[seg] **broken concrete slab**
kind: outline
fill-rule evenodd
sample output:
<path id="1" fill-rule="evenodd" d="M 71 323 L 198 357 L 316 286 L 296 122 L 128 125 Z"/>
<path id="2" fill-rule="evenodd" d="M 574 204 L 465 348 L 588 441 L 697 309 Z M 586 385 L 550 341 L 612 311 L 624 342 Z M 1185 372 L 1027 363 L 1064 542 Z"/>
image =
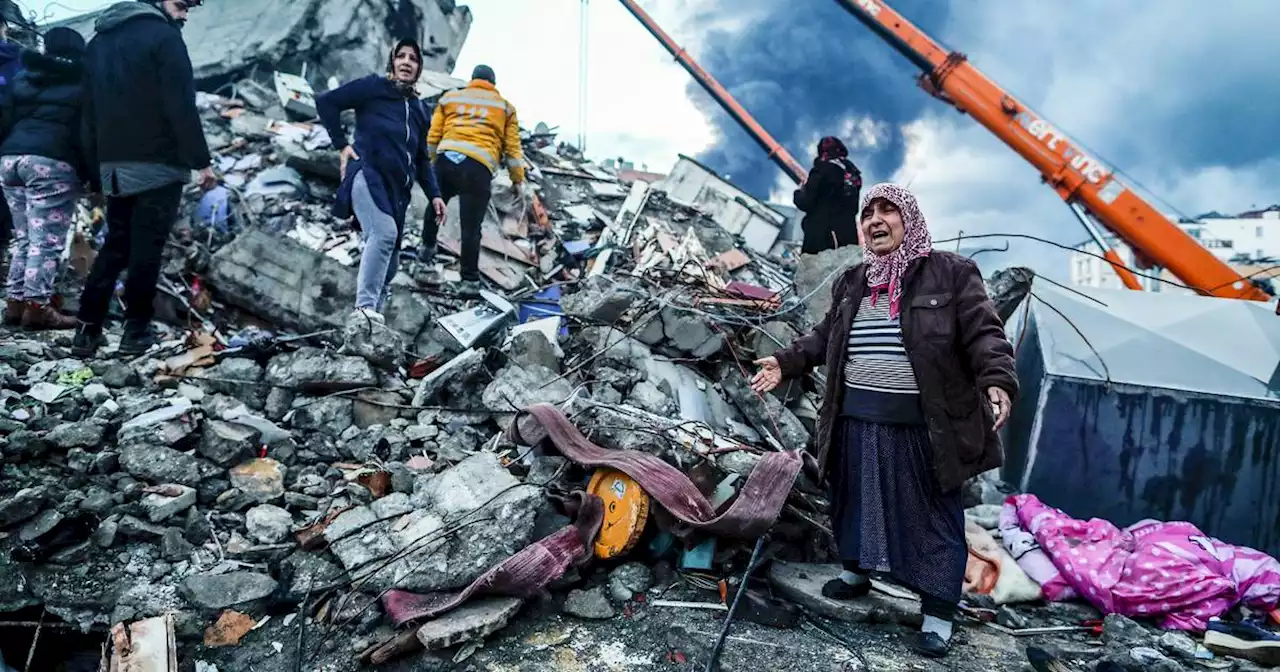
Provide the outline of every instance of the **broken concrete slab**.
<path id="1" fill-rule="evenodd" d="M 861 247 L 849 245 L 810 255 L 801 255 L 797 265 L 794 280 L 796 291 L 799 296 L 805 299 L 804 315 L 810 325 L 815 325 L 824 317 L 831 305 L 831 287 L 844 271 L 862 261 Z"/>
<path id="2" fill-rule="evenodd" d="M 558 345 L 548 340 L 547 336 L 540 331 L 532 330 L 517 334 L 511 341 L 508 357 L 511 362 L 522 367 L 539 367 L 550 370 L 558 374 L 561 370 L 561 360 L 564 355 Z"/>
<path id="3" fill-rule="evenodd" d="M 240 357 L 230 357 L 205 370 L 203 375 L 207 380 L 202 383 L 209 394 L 224 394 L 239 400 L 249 408 L 259 410 L 263 408 L 269 387 L 262 384 L 265 374 L 264 368 L 252 359 Z"/>
<path id="4" fill-rule="evenodd" d="M 260 70 L 267 74 L 277 70 L 307 74 L 307 80 L 319 91 L 323 91 L 330 76 L 343 83 L 384 69 L 387 50 L 401 37 L 412 37 L 423 45 L 424 70 L 451 72 L 470 28 L 472 16 L 466 5 L 436 0 L 406 0 L 392 4 L 369 0 L 221 0 L 192 10 L 184 31 L 197 81 L 210 89 Z M 69 26 L 90 40 L 99 12 L 89 12 L 55 24 Z"/>
<path id="5" fill-rule="evenodd" d="M 586 278 L 573 293 L 563 296 L 560 300 L 560 306 L 565 314 L 590 322 L 611 325 L 616 323 L 636 304 L 646 298 L 646 294 L 630 283 L 616 280 L 605 275 L 597 275 Z"/>
<path id="6" fill-rule="evenodd" d="M 245 571 L 238 571 L 219 575 L 199 574 L 189 577 L 182 583 L 182 591 L 187 600 L 197 606 L 205 609 L 218 610 L 254 602 L 267 597 L 274 593 L 278 585 L 269 575 Z"/>
<path id="7" fill-rule="evenodd" d="M 121 446 L 120 455 L 120 465 L 131 475 L 141 480 L 158 484 L 173 483 L 195 487 L 202 479 L 202 472 L 200 460 L 193 456 L 164 446 L 145 443 L 129 443 Z"/>
<path id="8" fill-rule="evenodd" d="M 405 350 L 404 335 L 387 324 L 368 319 L 362 315 L 353 314 L 348 318 L 343 331 L 343 344 L 339 352 L 343 354 L 358 356 L 378 368 L 393 371 L 397 368 L 404 357 Z"/>
<path id="9" fill-rule="evenodd" d="M 368 361 L 361 357 L 341 354 L 328 350 L 304 346 L 296 351 L 274 357 L 267 367 L 266 380 L 275 385 L 288 385 L 304 392 L 330 392 L 377 386 L 378 377 Z"/>
<path id="10" fill-rule="evenodd" d="M 587 620 L 605 620 L 612 619 L 616 614 L 606 594 L 604 585 L 593 588 L 584 590 L 573 589 L 565 599 L 563 609 L 565 613 Z"/>
<path id="11" fill-rule="evenodd" d="M 285 467 L 275 460 L 268 458 L 261 458 L 248 461 L 230 470 L 229 474 L 231 485 L 246 495 L 250 500 L 264 504 L 273 502 L 283 497 Z"/>
<path id="12" fill-rule="evenodd" d="M 482 396 L 484 407 L 490 411 L 504 413 L 513 413 L 529 405 L 540 403 L 561 404 L 573 394 L 574 388 L 565 378 L 560 378 L 555 371 L 538 366 L 524 367 L 516 365 L 509 365 L 498 372 L 491 383 L 485 389 Z"/>
<path id="13" fill-rule="evenodd" d="M 469 641 L 485 638 L 503 628 L 519 611 L 523 603 L 519 598 L 507 597 L 489 597 L 470 601 L 461 606 L 430 621 L 418 629 L 416 635 L 418 639 L 428 651 L 446 648 Z"/>
<path id="14" fill-rule="evenodd" d="M 246 425 L 218 420 L 207 421 L 197 452 L 203 457 L 223 467 L 229 467 L 249 459 L 255 454 L 260 436 L 258 431 Z"/>
<path id="15" fill-rule="evenodd" d="M 49 499 L 49 490 L 42 485 L 37 488 L 24 488 L 16 493 L 11 497 L 0 497 L 0 527 L 7 527 L 11 525 L 16 525 L 36 515 Z"/>
<path id="16" fill-rule="evenodd" d="M 145 495 L 142 500 L 142 505 L 146 511 L 150 522 L 159 523 L 187 510 L 197 502 L 197 492 L 195 488 L 176 484 L 164 485 L 165 492 L 155 492 Z"/>
<path id="17" fill-rule="evenodd" d="M 876 589 L 866 597 L 854 600 L 836 600 L 822 596 L 822 585 L 839 575 L 842 570 L 839 565 L 824 565 L 776 562 L 770 567 L 768 578 L 781 596 L 818 614 L 839 620 L 858 623 L 895 623 L 904 625 L 917 626 L 922 622 L 919 601 L 885 594 Z M 900 589 L 895 589 L 895 593 L 910 594 Z"/>
<path id="18" fill-rule="evenodd" d="M 80 422 L 63 424 L 50 431 L 44 438 L 50 445 L 63 450 L 68 450 L 72 448 L 91 448 L 99 446 L 102 442 L 105 430 L 104 426 L 94 421 L 84 421 Z"/>
<path id="19" fill-rule="evenodd" d="M 192 407 L 190 401 L 179 397 L 180 403 L 176 403 L 143 413 L 125 422 L 120 428 L 117 441 L 121 444 L 143 444 L 157 446 L 174 447 L 187 442 L 195 437 L 200 425 L 201 415 L 199 409 Z"/>
<path id="20" fill-rule="evenodd" d="M 218 294 L 237 307 L 283 327 L 306 333 L 331 329 L 342 330 L 355 304 L 356 270 L 290 239 L 250 228 L 213 255 L 209 277 Z M 410 339 L 415 339 L 431 315 L 430 307 L 417 297 L 402 296 L 394 291 L 388 310 L 389 324 Z"/>
<path id="21" fill-rule="evenodd" d="M 292 515 L 284 509 L 268 504 L 252 507 L 246 514 L 246 526 L 249 537 L 263 544 L 271 544 L 283 542 L 290 534 L 293 524 Z"/>
<path id="22" fill-rule="evenodd" d="M 323 398 L 305 398 L 296 400 L 292 418 L 292 426 L 297 429 L 319 432 L 331 436 L 337 436 L 354 424 L 354 402 L 351 398 L 334 396 Z"/>
<path id="23" fill-rule="evenodd" d="M 341 514 L 324 532 L 334 553 L 355 579 L 369 577 L 370 585 L 379 590 L 392 587 L 423 592 L 455 589 L 468 585 L 495 564 L 523 549 L 529 542 L 537 513 L 543 502 L 540 489 L 524 485 L 501 466 L 493 453 L 482 452 L 436 475 L 418 479 L 412 497 L 396 493 Z M 399 558 L 380 568 L 378 562 L 396 554 Z M 453 534 L 446 533 L 454 524 L 463 525 Z"/>
<path id="24" fill-rule="evenodd" d="M 743 375 L 736 362 L 725 362 L 719 368 L 721 385 L 727 397 L 740 409 L 747 420 L 757 431 L 774 437 L 785 449 L 790 450 L 805 448 L 810 440 L 810 433 L 795 415 L 773 395 L 757 395 L 750 387 L 748 378 Z"/>

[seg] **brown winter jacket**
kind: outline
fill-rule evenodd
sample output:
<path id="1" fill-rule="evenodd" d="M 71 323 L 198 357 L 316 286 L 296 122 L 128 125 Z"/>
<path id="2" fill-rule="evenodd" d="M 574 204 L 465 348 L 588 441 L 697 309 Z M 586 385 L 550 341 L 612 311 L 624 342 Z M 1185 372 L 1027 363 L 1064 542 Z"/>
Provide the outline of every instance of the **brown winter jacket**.
<path id="1" fill-rule="evenodd" d="M 971 260 L 951 253 L 936 251 L 911 263 L 904 276 L 904 294 L 900 302 L 904 344 L 917 379 L 931 441 L 934 472 L 943 491 L 950 492 L 975 475 L 1002 465 L 1002 451 L 986 389 L 995 385 L 1015 399 L 1018 389 L 1012 348 L 976 265 Z M 776 354 L 784 379 L 796 377 L 817 366 L 825 365 L 827 376 L 814 447 L 821 475 L 827 476 L 834 425 L 840 412 L 845 385 L 842 373 L 846 358 L 847 336 L 866 289 L 866 269 L 861 263 L 843 274 L 832 286 L 832 307 L 814 330 Z"/>

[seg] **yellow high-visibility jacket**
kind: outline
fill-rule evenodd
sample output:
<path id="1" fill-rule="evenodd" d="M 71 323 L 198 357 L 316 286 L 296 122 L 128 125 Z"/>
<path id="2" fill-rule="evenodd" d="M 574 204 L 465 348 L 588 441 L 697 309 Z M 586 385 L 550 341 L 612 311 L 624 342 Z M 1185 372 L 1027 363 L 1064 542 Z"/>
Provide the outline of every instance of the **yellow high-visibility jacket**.
<path id="1" fill-rule="evenodd" d="M 505 156 L 512 181 L 518 184 L 525 180 L 525 169 L 516 109 L 500 95 L 493 84 L 485 80 L 474 79 L 465 88 L 444 93 L 434 111 L 427 140 L 430 157 L 434 161 L 438 152 L 455 151 L 479 161 L 493 171 L 497 170 L 500 158 Z"/>

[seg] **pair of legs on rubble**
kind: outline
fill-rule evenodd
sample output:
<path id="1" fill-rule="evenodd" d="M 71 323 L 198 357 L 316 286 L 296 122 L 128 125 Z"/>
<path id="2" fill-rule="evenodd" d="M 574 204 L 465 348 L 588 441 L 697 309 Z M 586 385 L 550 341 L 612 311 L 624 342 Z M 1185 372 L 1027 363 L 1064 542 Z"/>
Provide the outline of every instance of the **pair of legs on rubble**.
<path id="1" fill-rule="evenodd" d="M 353 178 L 351 201 L 364 243 L 357 278 L 356 313 L 368 319 L 384 322 L 383 311 L 390 294 L 391 283 L 398 271 L 401 232 L 394 218 L 380 209 L 371 192 L 365 176 L 362 171 Z"/>
<path id="2" fill-rule="evenodd" d="M 492 174 L 488 167 L 473 158 L 449 151 L 440 154 L 435 163 L 436 175 L 443 200 L 448 203 L 455 197 L 459 197 L 459 215 L 461 234 L 461 277 L 464 283 L 476 283 L 480 282 L 479 261 L 483 223 L 488 209 L 491 196 Z M 422 253 L 422 262 L 430 264 L 434 257 L 440 222 L 430 215 L 424 218 Z"/>
<path id="3" fill-rule="evenodd" d="M 959 490 L 942 493 L 933 474 L 928 430 L 924 426 L 880 424 L 844 417 L 838 419 L 832 448 L 833 464 L 829 480 L 832 488 L 832 521 L 844 572 L 823 588 L 823 595 L 838 599 L 851 599 L 871 592 L 870 572 L 881 572 L 921 595 L 924 623 L 918 648 L 923 655 L 942 656 L 951 648 L 952 624 L 961 595 L 967 559 L 962 496 Z"/>
<path id="4" fill-rule="evenodd" d="M 165 244 L 178 214 L 183 184 L 173 183 L 133 195 L 107 197 L 107 231 L 105 241 L 94 262 L 80 300 L 80 329 L 73 343 L 73 353 L 80 357 L 91 356 L 105 342 L 102 332 L 120 273 L 128 271 L 124 286 L 125 328 L 119 350 L 122 355 L 140 355 L 156 343 L 151 324 Z"/>
<path id="5" fill-rule="evenodd" d="M 12 218 L 12 238 L 10 244 L 10 263 L 6 282 L 7 298 L 3 319 L 6 326 L 21 326 L 30 329 L 72 329 L 78 324 L 74 317 L 61 314 L 54 305 L 54 290 L 67 240 L 73 222 L 75 206 L 81 194 L 80 180 L 70 163 L 31 154 L 0 157 L 0 182 L 3 186 L 5 200 Z"/>

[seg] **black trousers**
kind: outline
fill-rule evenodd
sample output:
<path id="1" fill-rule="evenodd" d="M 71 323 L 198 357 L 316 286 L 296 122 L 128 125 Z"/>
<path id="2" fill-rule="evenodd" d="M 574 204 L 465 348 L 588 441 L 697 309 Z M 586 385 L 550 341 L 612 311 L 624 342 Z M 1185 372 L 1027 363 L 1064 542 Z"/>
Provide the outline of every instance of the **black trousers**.
<path id="1" fill-rule="evenodd" d="M 460 163 L 455 163 L 446 157 L 438 156 L 434 165 L 442 197 L 447 203 L 457 196 L 459 200 L 461 239 L 461 276 L 463 280 L 476 281 L 480 279 L 478 264 L 481 244 L 482 228 L 491 197 L 492 173 L 487 166 L 469 156 Z M 423 242 L 426 247 L 435 248 L 440 223 L 430 212 L 424 217 Z"/>
<path id="2" fill-rule="evenodd" d="M 79 320 L 91 325 L 100 326 L 105 322 L 120 272 L 128 270 L 124 290 L 125 316 L 128 322 L 149 323 L 152 316 L 165 243 L 177 217 L 183 186 L 180 182 L 127 197 L 108 197 L 106 218 L 108 229 L 105 241 L 90 271 L 80 302 Z"/>

